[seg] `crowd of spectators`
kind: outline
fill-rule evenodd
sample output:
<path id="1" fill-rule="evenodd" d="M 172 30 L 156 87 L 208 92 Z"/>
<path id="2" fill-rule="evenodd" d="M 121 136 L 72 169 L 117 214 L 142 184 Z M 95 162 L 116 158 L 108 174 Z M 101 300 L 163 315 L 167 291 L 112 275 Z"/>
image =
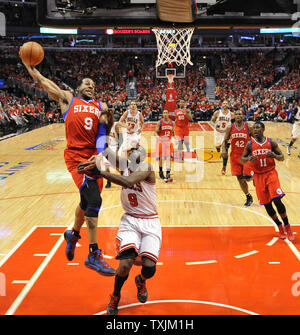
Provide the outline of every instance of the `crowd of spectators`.
<path id="1" fill-rule="evenodd" d="M 292 116 L 296 103 L 295 96 L 288 97 L 282 94 L 278 94 L 278 90 L 292 90 L 296 92 L 299 88 L 299 55 L 297 54 L 293 69 L 286 72 L 278 65 L 278 60 L 286 57 L 285 51 L 272 51 L 255 50 L 251 51 L 224 51 L 214 52 L 214 57 L 220 61 L 216 63 L 213 73 L 216 80 L 215 99 L 211 100 L 206 95 L 206 69 L 203 63 L 202 55 L 197 58 L 193 66 L 188 65 L 185 79 L 175 79 L 178 100 L 183 99 L 194 114 L 194 121 L 209 121 L 215 110 L 220 107 L 224 99 L 228 100 L 233 110 L 238 109 L 243 109 L 248 120 L 292 121 Z M 128 83 L 134 79 L 135 85 L 135 97 L 138 107 L 142 112 L 146 121 L 156 121 L 160 116 L 164 107 L 166 96 L 167 80 L 156 78 L 155 64 L 156 54 L 148 54 L 120 53 L 112 51 L 74 50 L 70 52 L 55 50 L 47 50 L 45 60 L 37 67 L 46 77 L 52 80 L 64 89 L 75 90 L 80 79 L 90 76 L 95 82 L 96 98 L 106 102 L 113 111 L 117 120 L 127 108 L 129 103 L 128 90 Z M 48 97 L 39 85 L 33 81 L 20 61 L 17 48 L 10 48 L 2 52 L 0 59 L 0 77 L 10 84 L 0 93 L 0 130 L 44 124 L 55 122 L 62 122 L 61 113 L 56 103 Z M 128 75 L 128 70 L 133 70 L 133 78 Z"/>
<path id="2" fill-rule="evenodd" d="M 6 92 L 0 92 L 0 133 L 5 134 L 16 131 L 21 128 L 25 128 L 30 129 L 44 125 L 62 121 L 61 119 L 61 115 L 54 102 L 50 102 L 49 108 L 45 109 L 45 103 L 38 99 L 32 99 L 28 97 L 24 96 L 19 97 L 10 94 Z"/>

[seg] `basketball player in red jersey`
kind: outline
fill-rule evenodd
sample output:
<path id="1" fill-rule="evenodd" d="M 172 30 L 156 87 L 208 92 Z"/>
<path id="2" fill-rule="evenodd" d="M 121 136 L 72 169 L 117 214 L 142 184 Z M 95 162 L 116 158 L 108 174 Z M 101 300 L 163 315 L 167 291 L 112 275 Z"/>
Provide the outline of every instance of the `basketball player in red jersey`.
<path id="1" fill-rule="evenodd" d="M 235 113 L 235 122 L 230 125 L 226 130 L 225 136 L 222 145 L 222 152 L 221 157 L 227 159 L 228 159 L 228 154 L 227 149 L 229 141 L 231 141 L 231 154 L 230 152 L 231 171 L 232 175 L 237 177 L 237 179 L 242 190 L 246 196 L 246 201 L 244 206 L 249 206 L 253 203 L 253 199 L 249 191 L 247 181 L 251 180 L 251 163 L 242 164 L 240 160 L 246 145 L 249 141 L 251 136 L 251 130 L 247 122 L 244 122 L 244 114 L 242 110 L 237 110 Z"/>
<path id="2" fill-rule="evenodd" d="M 169 114 L 168 110 L 164 110 L 162 116 L 162 120 L 158 121 L 156 126 L 155 133 L 157 137 L 156 152 L 157 158 L 159 161 L 159 174 L 160 178 L 167 182 L 171 182 L 172 180 L 170 176 L 171 168 L 171 156 L 174 151 L 173 143 L 171 141 L 172 137 L 174 134 L 174 125 L 173 121 L 169 118 Z M 164 176 L 163 169 L 163 159 L 167 160 L 166 161 L 166 176 Z"/>
<path id="3" fill-rule="evenodd" d="M 190 151 L 189 144 L 189 130 L 188 126 L 189 122 L 193 120 L 193 117 L 191 111 L 185 108 L 185 101 L 180 99 L 179 103 L 179 107 L 176 111 L 175 132 L 175 136 L 178 141 L 179 161 L 182 162 L 182 157 L 183 143 L 184 143 L 188 152 Z"/>
<path id="4" fill-rule="evenodd" d="M 108 180 L 118 185 L 122 186 L 121 193 L 121 201 L 124 213 L 121 219 L 117 236 L 117 243 L 116 258 L 120 261 L 115 278 L 113 292 L 109 303 L 107 307 L 107 315 L 116 315 L 118 312 L 118 306 L 121 296 L 121 290 L 128 278 L 130 272 L 133 265 L 141 265 L 141 271 L 135 278 L 135 283 L 137 287 L 137 298 L 141 303 L 145 303 L 148 298 L 148 294 L 146 286 L 146 282 L 156 274 L 156 264 L 160 253 L 162 236 L 161 225 L 157 212 L 156 189 L 156 178 L 152 165 L 145 161 L 147 154 L 144 148 L 139 145 L 129 150 L 128 155 L 128 160 L 119 156 L 109 148 L 105 149 L 103 156 L 109 160 L 120 173 L 122 175 L 112 174 L 102 170 L 101 164 L 97 164 L 97 158 L 92 157 L 89 162 L 79 164 L 78 169 L 81 173 L 94 174 L 99 174 Z"/>
<path id="5" fill-rule="evenodd" d="M 65 231 L 64 236 L 67 243 L 66 251 L 66 255 L 69 261 L 73 259 L 77 241 L 81 238 L 80 234 L 80 230 L 85 221 L 88 229 L 89 247 L 89 253 L 85 261 L 85 265 L 103 275 L 114 275 L 115 271 L 104 260 L 97 243 L 97 233 L 98 215 L 102 202 L 101 193 L 103 185 L 103 178 L 90 178 L 77 172 L 77 167 L 78 163 L 85 161 L 90 157 L 104 150 L 107 136 L 113 123 L 113 117 L 108 112 L 107 105 L 94 99 L 94 93 L 95 85 L 92 79 L 86 78 L 82 79 L 78 85 L 77 90 L 77 96 L 73 96 L 71 92 L 60 89 L 56 84 L 42 75 L 36 68 L 25 65 L 32 78 L 40 84 L 52 99 L 58 102 L 65 121 L 65 125 L 67 145 L 64 154 L 66 166 L 79 190 L 80 196 L 80 202 L 75 211 L 75 218 L 73 229 Z"/>
<path id="6" fill-rule="evenodd" d="M 168 75 L 168 84 L 166 92 L 166 102 L 164 108 L 164 110 L 168 110 L 169 114 L 169 118 L 173 121 L 175 121 L 176 117 L 176 113 L 175 111 L 177 108 L 177 103 L 176 105 L 177 97 L 177 93 L 174 82 L 174 76 L 170 75 Z"/>
<path id="7" fill-rule="evenodd" d="M 265 125 L 260 121 L 256 121 L 253 127 L 253 137 L 247 144 L 241 158 L 241 163 L 245 164 L 250 161 L 252 162 L 252 169 L 254 173 L 253 177 L 256 189 L 256 193 L 260 204 L 264 206 L 268 214 L 278 226 L 280 239 L 285 239 L 286 235 L 290 241 L 294 241 L 295 238 L 292 232 L 288 219 L 285 206 L 280 199 L 286 194 L 283 193 L 275 166 L 275 160 L 282 161 L 284 160 L 284 156 L 276 142 L 270 138 L 264 136 Z M 272 205 L 272 202 L 276 205 L 277 211 L 282 219 L 284 224 L 284 228 L 275 211 Z"/>

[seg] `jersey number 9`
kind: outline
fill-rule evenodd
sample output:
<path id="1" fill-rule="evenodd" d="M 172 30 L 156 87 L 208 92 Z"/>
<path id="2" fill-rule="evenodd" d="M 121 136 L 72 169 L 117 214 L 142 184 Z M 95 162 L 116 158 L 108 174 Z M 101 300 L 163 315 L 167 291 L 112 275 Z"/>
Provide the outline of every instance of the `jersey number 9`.
<path id="1" fill-rule="evenodd" d="M 93 119 L 88 117 L 86 119 L 85 117 L 84 124 L 85 122 L 84 128 L 87 130 L 91 130 L 93 126 Z"/>

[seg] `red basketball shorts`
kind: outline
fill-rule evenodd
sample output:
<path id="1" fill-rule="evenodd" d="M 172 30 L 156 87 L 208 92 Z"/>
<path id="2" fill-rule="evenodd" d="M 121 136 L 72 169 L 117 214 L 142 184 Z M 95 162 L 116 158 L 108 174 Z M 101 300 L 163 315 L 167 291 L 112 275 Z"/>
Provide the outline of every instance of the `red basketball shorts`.
<path id="1" fill-rule="evenodd" d="M 264 205 L 269 203 L 274 199 L 283 197 L 285 195 L 281 188 L 280 182 L 279 180 L 277 171 L 274 169 L 270 171 L 265 173 L 259 174 L 254 174 L 253 178 L 256 190 L 257 197 L 261 205 Z"/>
<path id="2" fill-rule="evenodd" d="M 252 176 L 252 163 L 250 162 L 245 163 L 247 164 L 242 164 L 240 161 L 240 156 L 230 156 L 231 170 L 231 174 L 234 176 L 244 176 L 242 175 L 248 176 Z"/>
<path id="3" fill-rule="evenodd" d="M 84 183 L 86 175 L 82 174 L 77 173 L 77 167 L 80 162 L 86 162 L 91 156 L 96 155 L 97 155 L 97 153 L 96 149 L 87 149 L 77 150 L 65 149 L 64 154 L 65 163 L 68 170 L 72 176 L 73 179 L 76 185 L 79 190 Z M 98 178 L 97 181 L 99 187 L 99 191 L 101 192 L 103 187 L 103 178 Z"/>
<path id="4" fill-rule="evenodd" d="M 175 130 L 175 135 L 178 140 L 188 141 L 189 139 L 188 140 L 189 134 L 189 129 L 188 127 L 184 127 L 180 128 L 181 127 L 176 127 Z"/>
<path id="5" fill-rule="evenodd" d="M 156 157 L 159 158 L 164 158 L 169 157 L 174 154 L 174 147 L 172 142 L 170 141 L 157 141 L 156 146 Z"/>

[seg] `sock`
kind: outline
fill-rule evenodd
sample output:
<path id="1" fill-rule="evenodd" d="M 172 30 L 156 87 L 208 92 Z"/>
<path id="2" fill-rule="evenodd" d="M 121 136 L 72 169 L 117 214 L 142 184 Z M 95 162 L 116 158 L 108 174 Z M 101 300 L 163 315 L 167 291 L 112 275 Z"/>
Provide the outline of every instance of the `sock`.
<path id="1" fill-rule="evenodd" d="M 90 243 L 89 248 L 90 253 L 92 253 L 98 250 L 99 248 L 98 249 L 98 244 L 96 243 L 92 244 L 91 245 Z"/>
<path id="2" fill-rule="evenodd" d="M 249 197 L 251 197 L 251 195 L 252 194 L 248 193 L 246 195 L 247 199 Z"/>
<path id="3" fill-rule="evenodd" d="M 217 152 L 220 152 L 220 148 L 216 148 Z"/>
<path id="4" fill-rule="evenodd" d="M 227 165 L 228 158 L 223 158 L 223 167 L 226 167 Z"/>
<path id="5" fill-rule="evenodd" d="M 289 221 L 287 215 L 286 217 L 281 219 L 283 220 L 285 226 L 289 225 Z"/>
<path id="6" fill-rule="evenodd" d="M 166 178 L 170 178 L 170 174 L 171 170 L 172 169 L 168 168 L 166 170 Z"/>
<path id="7" fill-rule="evenodd" d="M 77 237 L 80 237 L 79 232 L 80 231 L 78 231 L 73 228 L 72 230 L 73 234 Z"/>
<path id="8" fill-rule="evenodd" d="M 159 167 L 159 172 L 163 172 L 163 168 L 161 167 Z"/>
<path id="9" fill-rule="evenodd" d="M 120 292 L 123 285 L 127 279 L 128 277 L 128 275 L 124 277 L 118 276 L 120 275 L 115 275 L 115 279 L 114 290 L 113 294 L 114 296 L 118 296 L 118 297 L 120 296 Z"/>
<path id="10" fill-rule="evenodd" d="M 288 146 L 291 147 L 292 147 L 293 143 L 293 141 L 291 141 Z"/>
<path id="11" fill-rule="evenodd" d="M 278 218 L 277 219 L 273 219 L 274 222 L 278 225 L 282 225 L 282 224 Z"/>

